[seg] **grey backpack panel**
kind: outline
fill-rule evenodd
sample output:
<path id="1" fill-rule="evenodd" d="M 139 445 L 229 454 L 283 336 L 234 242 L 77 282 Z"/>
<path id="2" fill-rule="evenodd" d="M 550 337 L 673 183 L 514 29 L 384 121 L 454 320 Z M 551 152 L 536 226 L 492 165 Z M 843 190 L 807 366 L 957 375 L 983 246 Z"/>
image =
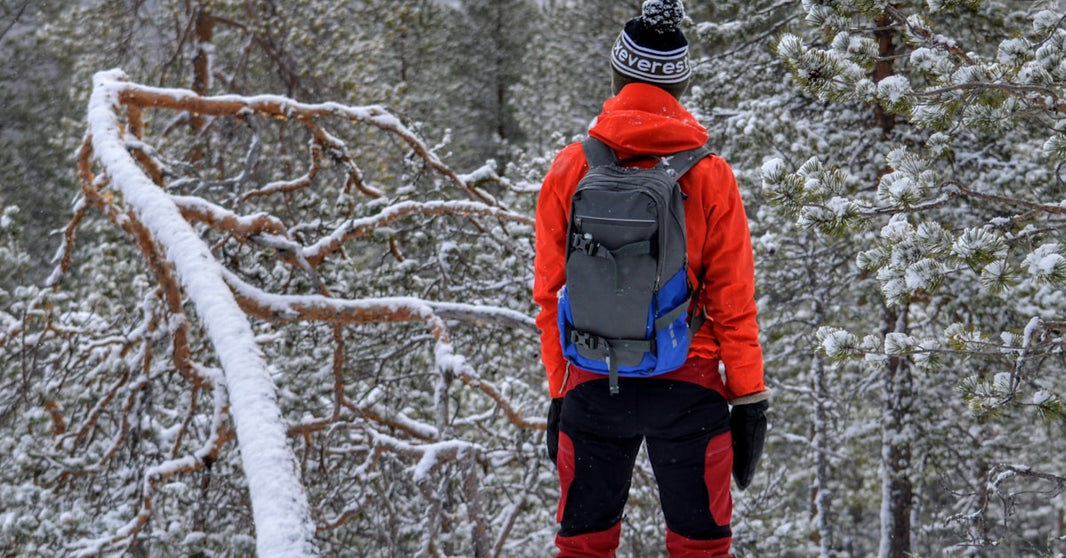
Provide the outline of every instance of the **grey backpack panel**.
<path id="1" fill-rule="evenodd" d="M 564 323 L 564 354 L 577 353 L 581 358 L 575 363 L 587 369 L 610 373 L 614 392 L 617 375 L 649 375 L 668 371 L 657 368 L 655 334 L 664 319 L 675 319 L 686 311 L 691 288 L 685 275 L 681 300 L 674 301 L 682 308 L 665 308 L 659 298 L 664 283 L 684 272 L 687 265 L 687 252 L 683 196 L 677 183 L 678 178 L 710 152 L 702 148 L 663 158 L 651 169 L 623 166 L 609 147 L 592 137 L 582 144 L 591 169 L 579 183 L 572 200 L 566 255 L 566 302 L 571 323 Z M 604 362 L 601 367 L 589 366 L 591 362 Z"/>

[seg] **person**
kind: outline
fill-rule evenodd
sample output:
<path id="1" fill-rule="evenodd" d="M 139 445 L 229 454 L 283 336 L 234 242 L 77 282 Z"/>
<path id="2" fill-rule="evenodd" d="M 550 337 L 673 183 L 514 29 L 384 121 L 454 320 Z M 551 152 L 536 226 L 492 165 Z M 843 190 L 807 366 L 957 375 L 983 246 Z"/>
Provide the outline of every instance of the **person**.
<path id="1" fill-rule="evenodd" d="M 619 544 L 622 518 L 639 445 L 644 441 L 658 487 L 666 525 L 665 544 L 670 557 L 731 555 L 731 470 L 741 490 L 750 483 L 763 448 L 768 402 L 756 316 L 753 255 L 746 215 L 733 172 L 720 156 L 705 157 L 678 181 L 687 201 L 684 202 L 690 283 L 699 287 L 692 311 L 704 312 L 706 319 L 694 335 L 683 367 L 654 377 L 621 377 L 617 394 L 608 393 L 607 376 L 580 369 L 564 360 L 557 321 L 557 295 L 565 283 L 566 240 L 570 199 L 588 167 L 580 142 L 559 151 L 543 181 L 536 212 L 534 298 L 540 308 L 536 321 L 541 333 L 541 351 L 551 397 L 548 418 L 548 451 L 557 468 L 561 490 L 557 516 L 559 530 L 555 539 L 559 557 L 613 556 Z M 680 27 L 685 14 L 680 1 L 647 0 L 640 15 L 626 23 L 613 48 L 610 61 L 614 96 L 607 100 L 588 133 L 614 149 L 619 159 L 643 156 L 664 156 L 705 145 L 710 133 L 678 102 L 690 79 L 687 41 Z"/>

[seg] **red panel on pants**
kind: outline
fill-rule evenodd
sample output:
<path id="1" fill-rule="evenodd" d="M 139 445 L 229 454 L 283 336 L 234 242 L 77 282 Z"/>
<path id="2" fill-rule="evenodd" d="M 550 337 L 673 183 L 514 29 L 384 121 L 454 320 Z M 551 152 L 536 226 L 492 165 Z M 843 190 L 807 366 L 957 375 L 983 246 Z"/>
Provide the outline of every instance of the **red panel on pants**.
<path id="1" fill-rule="evenodd" d="M 672 557 L 695 556 L 728 556 L 731 540 L 730 522 L 732 511 L 730 484 L 732 457 L 727 404 L 716 386 L 662 378 L 620 378 L 620 394 L 610 396 L 605 377 L 576 381 L 563 400 L 559 424 L 558 463 L 561 491 L 558 519 L 561 525 L 556 542 L 562 556 L 613 556 L 619 542 L 620 524 L 631 481 L 633 465 L 642 442 L 646 443 L 667 525 L 667 549 Z M 709 378 L 716 376 L 717 362 L 694 360 L 685 366 L 701 368 L 685 372 Z"/>

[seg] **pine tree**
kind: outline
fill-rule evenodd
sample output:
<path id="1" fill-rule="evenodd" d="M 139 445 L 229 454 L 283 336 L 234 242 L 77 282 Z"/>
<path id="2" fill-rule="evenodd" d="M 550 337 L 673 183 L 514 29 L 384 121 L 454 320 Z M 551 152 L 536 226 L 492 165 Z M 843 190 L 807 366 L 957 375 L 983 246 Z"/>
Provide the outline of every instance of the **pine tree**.
<path id="1" fill-rule="evenodd" d="M 941 548 L 950 544 L 1045 549 L 1046 541 L 1025 538 L 1021 526 L 1044 512 L 1002 520 L 1019 522 L 1012 529 L 998 530 L 989 519 L 988 490 L 976 489 L 971 500 L 948 502 L 927 488 L 939 477 L 965 469 L 964 478 L 946 482 L 967 493 L 958 480 L 978 488 L 1003 460 L 1013 460 L 1011 437 L 1028 430 L 1023 407 L 1034 406 L 1045 416 L 1057 406 L 1056 362 L 1047 358 L 1059 350 L 1054 308 L 1043 293 L 1056 282 L 1056 201 L 1061 186 L 1048 149 L 1062 116 L 1054 67 L 1061 59 L 1062 19 L 1034 1 L 1022 12 L 1015 3 L 986 2 L 900 3 L 888 6 L 873 2 L 805 2 L 805 19 L 813 28 L 806 39 L 786 33 L 776 46 L 802 91 L 828 106 L 867 115 L 866 129 L 879 136 L 849 160 L 836 152 L 819 153 L 816 163 L 844 176 L 845 192 L 824 188 L 804 170 L 811 162 L 789 173 L 780 159 L 764 167 L 764 185 L 793 209 L 809 229 L 835 234 L 844 229 L 858 250 L 855 262 L 861 272 L 876 278 L 879 292 L 866 294 L 881 307 L 882 327 L 865 329 L 857 324 L 821 331 L 822 349 L 835 358 L 860 357 L 882 377 L 881 556 L 903 556 L 920 548 Z M 920 535 L 927 521 L 957 526 L 959 539 L 945 541 Z M 994 425 L 981 420 L 993 413 L 1003 413 Z M 976 506 L 981 509 L 955 514 L 948 510 Z M 1041 456 L 1031 456 L 1031 463 L 1049 465 Z M 976 415 L 961 412 L 964 401 Z M 953 407 L 960 416 L 941 414 Z"/>

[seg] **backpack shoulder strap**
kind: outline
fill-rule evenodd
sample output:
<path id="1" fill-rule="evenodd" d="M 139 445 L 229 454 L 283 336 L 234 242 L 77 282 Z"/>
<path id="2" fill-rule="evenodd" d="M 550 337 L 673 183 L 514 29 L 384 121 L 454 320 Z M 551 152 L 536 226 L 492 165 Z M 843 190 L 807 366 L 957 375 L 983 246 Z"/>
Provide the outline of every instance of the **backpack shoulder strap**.
<path id="1" fill-rule="evenodd" d="M 582 142 L 582 147 L 590 168 L 602 166 L 611 164 L 617 161 L 617 156 L 613 149 L 600 140 L 590 136 Z"/>
<path id="2" fill-rule="evenodd" d="M 662 158 L 662 164 L 668 171 L 672 171 L 673 176 L 679 178 L 687 172 L 702 159 L 713 153 L 705 146 L 704 146 L 680 152 L 673 155 Z"/>
<path id="3" fill-rule="evenodd" d="M 705 146 L 680 152 L 673 155 L 660 157 L 660 164 L 678 178 L 683 175 L 694 166 L 703 158 L 713 153 Z M 582 143 L 583 150 L 590 168 L 607 165 L 618 162 L 617 156 L 613 149 L 597 138 L 589 136 Z"/>

